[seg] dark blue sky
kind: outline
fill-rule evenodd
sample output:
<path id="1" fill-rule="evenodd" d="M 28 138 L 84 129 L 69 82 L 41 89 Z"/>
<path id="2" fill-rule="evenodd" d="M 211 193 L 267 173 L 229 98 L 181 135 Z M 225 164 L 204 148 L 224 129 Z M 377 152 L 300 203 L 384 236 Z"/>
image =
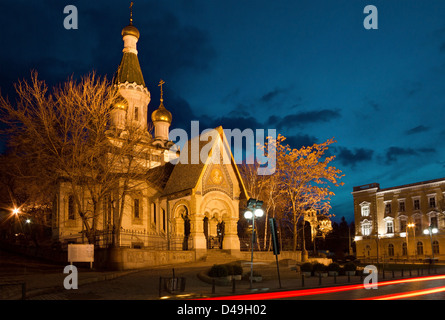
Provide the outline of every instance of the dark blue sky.
<path id="1" fill-rule="evenodd" d="M 332 204 L 336 222 L 344 215 L 351 222 L 353 218 L 353 205 L 351 193 L 353 186 L 376 182 L 385 187 L 444 177 L 445 159 L 444 143 L 445 67 L 445 2 L 426 0 L 345 1 L 323 0 L 302 1 L 290 0 L 264 1 L 202 0 L 136 1 L 134 5 L 134 23 L 141 35 L 138 45 L 139 57 L 146 83 L 152 95 L 149 112 L 158 107 L 159 95 L 157 84 L 160 78 L 165 80 L 165 105 L 173 114 L 173 127 L 189 128 L 191 120 L 199 120 L 202 129 L 222 125 L 226 128 L 278 129 L 293 147 L 323 142 L 333 136 L 337 141 L 330 151 L 338 157 L 334 163 L 345 174 L 343 187 L 336 189 Z M 30 69 L 35 69 L 50 84 L 57 84 L 72 75 L 78 77 L 94 70 L 111 78 L 120 62 L 122 46 L 121 29 L 128 24 L 130 1 L 62 1 L 58 0 L 24 1 L 0 1 L 0 86 L 2 94 L 12 96 L 12 82 L 29 77 Z M 378 30 L 367 30 L 363 27 L 364 7 L 370 3 L 378 8 Z M 78 8 L 79 30 L 65 30 L 63 8 L 71 4 Z"/>

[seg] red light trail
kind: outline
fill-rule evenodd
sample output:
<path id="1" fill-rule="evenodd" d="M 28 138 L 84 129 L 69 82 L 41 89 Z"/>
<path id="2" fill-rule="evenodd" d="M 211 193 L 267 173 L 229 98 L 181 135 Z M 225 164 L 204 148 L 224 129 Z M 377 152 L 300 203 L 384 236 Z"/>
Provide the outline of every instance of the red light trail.
<path id="1" fill-rule="evenodd" d="M 258 300 L 277 299 L 281 299 L 305 296 L 340 292 L 360 289 L 364 289 L 364 284 L 357 284 L 353 285 L 339 286 L 332 287 L 308 289 L 299 290 L 283 291 L 252 294 L 247 294 L 227 296 L 214 297 L 198 299 L 196 300 Z M 378 282 L 378 286 L 383 286 L 406 283 L 415 282 L 435 280 L 441 280 L 445 279 L 445 275 L 436 275 L 434 276 L 429 276 L 412 278 L 393 280 Z M 419 296 L 423 290 L 423 294 L 436 293 L 434 292 L 425 293 L 428 291 L 435 290 L 433 289 L 428 289 L 405 293 L 414 295 L 417 292 Z M 390 299 L 392 295 L 394 299 L 404 298 L 399 294 L 377 297 L 374 298 L 385 298 Z M 441 288 L 443 289 L 437 292 L 445 291 L 445 287 L 434 288 L 438 290 Z M 400 298 L 397 298 L 396 295 L 400 295 Z"/>

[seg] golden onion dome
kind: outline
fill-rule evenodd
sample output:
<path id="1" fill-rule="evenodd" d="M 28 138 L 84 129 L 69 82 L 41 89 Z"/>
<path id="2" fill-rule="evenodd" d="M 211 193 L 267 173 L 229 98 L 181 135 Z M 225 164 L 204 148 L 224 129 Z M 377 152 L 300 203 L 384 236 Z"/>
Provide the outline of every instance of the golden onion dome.
<path id="1" fill-rule="evenodd" d="M 123 29 L 121 35 L 122 33 L 122 36 L 130 35 L 135 36 L 138 40 L 140 36 L 140 34 L 139 30 L 130 23 L 130 25 L 129 25 L 124 28 Z"/>
<path id="2" fill-rule="evenodd" d="M 129 105 L 128 102 L 122 95 L 118 94 L 118 95 L 115 100 L 113 104 L 113 106 L 116 110 L 117 109 L 127 110 Z"/>
<path id="3" fill-rule="evenodd" d="M 170 123 L 172 122 L 172 116 L 170 112 L 166 109 L 161 100 L 161 103 L 158 109 L 153 112 L 151 116 L 152 122 L 162 121 Z"/>

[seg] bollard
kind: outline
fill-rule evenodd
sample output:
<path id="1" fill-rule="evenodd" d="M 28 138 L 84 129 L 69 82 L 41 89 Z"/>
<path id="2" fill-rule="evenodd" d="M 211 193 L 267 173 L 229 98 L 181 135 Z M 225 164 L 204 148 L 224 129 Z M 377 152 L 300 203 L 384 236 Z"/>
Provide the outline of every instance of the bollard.
<path id="1" fill-rule="evenodd" d="M 395 276 L 395 273 L 393 269 L 392 271 L 392 278 L 396 277 Z"/>
<path id="2" fill-rule="evenodd" d="M 336 285 L 337 281 L 337 274 L 335 271 L 334 276 L 334 282 Z"/>
<path id="3" fill-rule="evenodd" d="M 412 275 L 412 269 L 410 267 L 409 272 L 410 278 Z"/>
<path id="4" fill-rule="evenodd" d="M 350 281 L 350 274 L 348 271 L 347 275 L 348 279 L 348 284 Z"/>
<path id="5" fill-rule="evenodd" d="M 320 272 L 319 274 L 319 286 L 321 286 L 322 282 L 322 277 Z"/>
<path id="6" fill-rule="evenodd" d="M 404 270 L 402 267 L 401 272 L 401 277 L 404 277 Z"/>
<path id="7" fill-rule="evenodd" d="M 212 282 L 212 294 L 215 294 L 215 279 L 213 279 Z"/>
<path id="8" fill-rule="evenodd" d="M 302 277 L 302 287 L 306 286 L 305 285 L 304 276 L 303 273 L 301 277 Z"/>

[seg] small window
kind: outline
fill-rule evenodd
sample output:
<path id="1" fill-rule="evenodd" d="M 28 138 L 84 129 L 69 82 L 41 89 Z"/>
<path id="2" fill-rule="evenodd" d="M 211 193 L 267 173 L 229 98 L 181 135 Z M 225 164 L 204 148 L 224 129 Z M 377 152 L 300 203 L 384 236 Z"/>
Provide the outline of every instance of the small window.
<path id="1" fill-rule="evenodd" d="M 413 201 L 414 206 L 414 210 L 420 210 L 420 200 L 418 199 L 414 199 L 414 203 Z"/>
<path id="2" fill-rule="evenodd" d="M 74 197 L 73 195 L 69 195 L 68 200 L 68 220 L 75 220 L 75 208 Z"/>
<path id="3" fill-rule="evenodd" d="M 406 232 L 407 223 L 406 219 L 400 219 L 400 232 Z"/>
<path id="4" fill-rule="evenodd" d="M 404 201 L 400 201 L 399 204 L 399 211 L 401 212 L 405 212 L 405 203 Z"/>
<path id="5" fill-rule="evenodd" d="M 366 220 L 364 222 L 363 220 L 361 227 L 362 231 L 362 235 L 365 236 L 369 236 L 371 234 L 372 226 L 371 222 L 370 222 Z"/>
<path id="6" fill-rule="evenodd" d="M 394 221 L 387 221 L 386 224 L 387 233 L 394 233 L 393 222 Z"/>
<path id="7" fill-rule="evenodd" d="M 419 255 L 423 255 L 423 243 L 419 241 L 417 244 L 417 254 Z"/>
<path id="8" fill-rule="evenodd" d="M 165 233 L 166 229 L 166 213 L 165 209 L 162 209 L 162 220 L 163 230 Z"/>
<path id="9" fill-rule="evenodd" d="M 369 216 L 370 210 L 370 209 L 369 205 L 364 205 L 362 206 L 361 207 L 361 215 L 367 217 L 365 216 Z"/>
<path id="10" fill-rule="evenodd" d="M 403 256 L 407 256 L 408 255 L 407 244 L 405 241 L 402 245 L 402 254 Z"/>
<path id="11" fill-rule="evenodd" d="M 389 244 L 388 247 L 388 255 L 391 257 L 395 256 L 394 255 L 394 246 L 393 244 Z"/>
<path id="12" fill-rule="evenodd" d="M 432 246 L 434 255 L 435 254 L 439 254 L 439 242 L 436 240 L 434 240 Z"/>
<path id="13" fill-rule="evenodd" d="M 140 217 L 140 200 L 137 198 L 135 198 L 134 201 L 134 217 L 135 219 L 139 219 Z"/>
<path id="14" fill-rule="evenodd" d="M 435 197 L 430 197 L 429 200 L 429 207 L 431 208 L 435 208 L 436 206 L 436 201 Z"/>
<path id="15" fill-rule="evenodd" d="M 155 226 L 156 224 L 156 203 L 153 202 L 152 205 L 152 222 Z"/>
<path id="16" fill-rule="evenodd" d="M 140 108 L 136 107 L 134 109 L 134 120 L 137 121 L 139 120 L 139 109 Z"/>
<path id="17" fill-rule="evenodd" d="M 430 224 L 432 228 L 438 228 L 438 220 L 437 216 L 431 216 L 430 219 Z"/>
<path id="18" fill-rule="evenodd" d="M 391 212 L 391 203 L 387 203 L 385 206 L 385 212 L 386 214 L 390 214 Z"/>

